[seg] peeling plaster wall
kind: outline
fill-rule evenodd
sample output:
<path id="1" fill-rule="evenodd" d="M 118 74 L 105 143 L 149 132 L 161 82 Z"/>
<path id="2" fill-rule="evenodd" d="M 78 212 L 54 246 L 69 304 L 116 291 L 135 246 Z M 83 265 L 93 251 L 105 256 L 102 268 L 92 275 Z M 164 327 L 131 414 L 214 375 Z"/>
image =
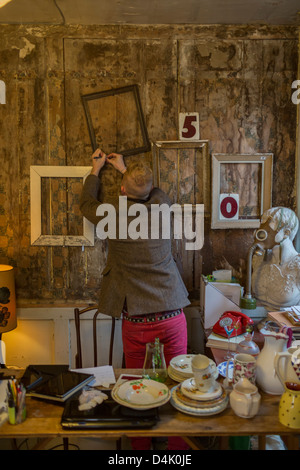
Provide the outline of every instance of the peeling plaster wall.
<path id="1" fill-rule="evenodd" d="M 295 209 L 295 161 L 296 107 L 291 101 L 291 84 L 297 77 L 297 62 L 298 32 L 296 28 L 283 26 L 138 26 L 31 26 L 1 25 L 0 30 L 0 79 L 6 83 L 6 105 L 0 105 L 0 263 L 11 264 L 16 267 L 17 296 L 22 304 L 67 304 L 75 301 L 96 302 L 97 290 L 106 258 L 106 244 L 96 239 L 95 247 L 83 250 L 79 247 L 38 247 L 30 245 L 30 165 L 90 165 L 91 146 L 80 95 L 135 83 L 139 86 L 150 141 L 178 139 L 178 112 L 199 111 L 201 139 L 209 139 L 211 153 L 274 152 L 273 205 L 281 205 Z M 244 284 L 246 270 L 245 258 L 252 239 L 252 230 L 211 230 L 208 221 L 205 228 L 205 243 L 202 253 L 203 264 L 200 271 L 207 275 L 214 269 L 231 267 L 235 276 Z M 52 214 L 51 226 L 63 231 L 69 217 L 57 211 Z M 118 187 L 119 178 L 108 172 L 104 180 Z M 140 156 L 151 163 L 151 153 Z"/>

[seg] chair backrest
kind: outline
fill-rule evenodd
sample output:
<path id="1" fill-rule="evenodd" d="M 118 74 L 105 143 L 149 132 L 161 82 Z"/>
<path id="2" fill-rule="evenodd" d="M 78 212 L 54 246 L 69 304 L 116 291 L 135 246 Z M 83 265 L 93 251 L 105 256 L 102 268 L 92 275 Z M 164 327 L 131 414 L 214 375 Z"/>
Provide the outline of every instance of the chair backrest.
<path id="1" fill-rule="evenodd" d="M 93 347 L 94 363 L 94 367 L 97 367 L 98 344 L 97 339 L 97 318 L 100 313 L 97 306 L 92 306 L 80 310 L 77 308 L 74 309 L 75 323 L 76 334 L 77 348 L 77 353 L 75 358 L 76 368 L 82 368 L 83 361 L 82 360 L 82 353 L 81 336 L 80 323 L 81 315 L 87 312 L 95 311 L 93 318 Z M 109 351 L 109 365 L 112 365 L 113 355 L 113 349 L 115 329 L 115 317 L 107 317 L 111 319 L 111 331 Z"/>

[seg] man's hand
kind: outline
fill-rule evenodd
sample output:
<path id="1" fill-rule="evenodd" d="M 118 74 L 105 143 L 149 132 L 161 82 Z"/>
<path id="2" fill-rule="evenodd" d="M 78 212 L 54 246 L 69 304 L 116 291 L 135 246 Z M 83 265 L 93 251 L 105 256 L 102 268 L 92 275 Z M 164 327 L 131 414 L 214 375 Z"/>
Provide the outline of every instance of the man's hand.
<path id="1" fill-rule="evenodd" d="M 115 153 L 112 153 L 107 156 L 107 161 L 113 165 L 115 169 L 116 169 L 122 173 L 122 174 L 125 173 L 126 169 L 123 158 L 123 155 Z"/>
<path id="2" fill-rule="evenodd" d="M 92 163 L 93 167 L 91 173 L 97 176 L 98 176 L 100 171 L 104 165 L 106 161 L 107 157 L 105 153 L 99 149 L 98 149 L 93 153 L 92 158 Z"/>

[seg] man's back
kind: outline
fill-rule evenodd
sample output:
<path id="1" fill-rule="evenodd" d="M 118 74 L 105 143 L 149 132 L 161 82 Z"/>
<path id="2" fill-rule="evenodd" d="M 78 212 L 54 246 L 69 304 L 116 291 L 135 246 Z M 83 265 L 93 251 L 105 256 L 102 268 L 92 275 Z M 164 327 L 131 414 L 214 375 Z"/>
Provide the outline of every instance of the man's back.
<path id="1" fill-rule="evenodd" d="M 126 298 L 127 309 L 130 315 L 138 315 L 155 312 L 172 310 L 189 305 L 188 294 L 177 268 L 172 255 L 170 238 L 151 238 L 151 210 L 153 205 L 170 204 L 168 196 L 160 189 L 156 188 L 151 191 L 148 199 L 144 201 L 128 199 L 126 219 L 122 218 L 122 233 L 128 232 L 136 216 L 127 216 L 134 204 L 142 204 L 142 211 L 146 216 L 141 223 L 147 223 L 148 238 L 142 239 L 134 239 L 129 236 L 119 239 L 120 206 L 118 197 L 114 198 L 109 203 L 115 209 L 117 230 L 116 237 L 108 240 L 108 257 L 106 266 L 103 272 L 99 302 L 99 307 L 102 313 L 114 316 L 120 316 Z M 96 199 L 100 184 L 99 179 L 91 175 L 86 180 L 81 200 L 81 209 L 84 216 L 97 225 L 102 218 L 96 216 L 97 208 L 101 205 Z"/>

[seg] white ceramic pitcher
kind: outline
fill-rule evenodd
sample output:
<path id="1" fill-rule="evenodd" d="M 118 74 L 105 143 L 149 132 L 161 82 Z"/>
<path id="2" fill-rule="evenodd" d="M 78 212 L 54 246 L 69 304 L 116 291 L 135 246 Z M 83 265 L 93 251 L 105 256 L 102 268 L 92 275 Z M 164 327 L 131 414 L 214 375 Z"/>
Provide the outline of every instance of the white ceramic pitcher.
<path id="1" fill-rule="evenodd" d="M 286 351 L 277 353 L 275 357 L 275 369 L 278 376 L 284 388 L 286 382 L 291 382 L 296 384 L 300 384 L 300 379 L 297 375 L 296 371 L 292 363 L 292 356 L 299 348 L 295 347 L 291 347 Z"/>
<path id="2" fill-rule="evenodd" d="M 278 331 L 267 326 L 259 331 L 264 335 L 265 341 L 263 348 L 257 359 L 256 366 L 256 381 L 260 388 L 265 392 L 274 395 L 281 395 L 284 391 L 284 387 L 276 372 L 275 365 L 275 358 L 278 353 L 285 352 L 287 348 L 288 341 L 290 341 L 290 337 L 287 332 L 286 328 L 281 329 Z"/>

